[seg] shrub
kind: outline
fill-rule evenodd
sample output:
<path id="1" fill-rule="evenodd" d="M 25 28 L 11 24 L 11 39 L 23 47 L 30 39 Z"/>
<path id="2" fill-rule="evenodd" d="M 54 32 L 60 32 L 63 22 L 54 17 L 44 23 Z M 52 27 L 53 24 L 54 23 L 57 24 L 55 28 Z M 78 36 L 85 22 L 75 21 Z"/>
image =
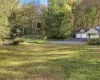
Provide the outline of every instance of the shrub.
<path id="1" fill-rule="evenodd" d="M 94 39 L 89 39 L 88 42 L 89 45 L 100 45 L 100 38 L 92 38 Z"/>
<path id="2" fill-rule="evenodd" d="M 12 43 L 14 45 L 18 45 L 23 42 L 24 42 L 24 39 L 22 38 L 15 38 Z"/>

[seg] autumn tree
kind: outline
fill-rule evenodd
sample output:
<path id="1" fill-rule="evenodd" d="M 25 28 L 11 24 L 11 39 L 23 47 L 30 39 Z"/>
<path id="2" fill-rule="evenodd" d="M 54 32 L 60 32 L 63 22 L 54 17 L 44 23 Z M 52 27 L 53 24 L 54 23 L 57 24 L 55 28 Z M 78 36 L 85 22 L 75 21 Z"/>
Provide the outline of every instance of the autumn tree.
<path id="1" fill-rule="evenodd" d="M 0 0 L 0 38 L 1 40 L 9 35 L 10 30 L 8 18 L 13 8 L 14 9 L 16 5 L 16 0 Z"/>

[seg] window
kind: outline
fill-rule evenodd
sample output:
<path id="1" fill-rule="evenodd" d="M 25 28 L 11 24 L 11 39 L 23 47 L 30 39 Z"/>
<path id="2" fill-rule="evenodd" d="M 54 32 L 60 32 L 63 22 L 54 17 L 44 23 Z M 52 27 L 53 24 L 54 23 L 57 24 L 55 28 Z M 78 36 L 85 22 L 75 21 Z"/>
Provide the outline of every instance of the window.
<path id="1" fill-rule="evenodd" d="M 37 28 L 41 28 L 42 24 L 41 23 L 37 23 Z"/>

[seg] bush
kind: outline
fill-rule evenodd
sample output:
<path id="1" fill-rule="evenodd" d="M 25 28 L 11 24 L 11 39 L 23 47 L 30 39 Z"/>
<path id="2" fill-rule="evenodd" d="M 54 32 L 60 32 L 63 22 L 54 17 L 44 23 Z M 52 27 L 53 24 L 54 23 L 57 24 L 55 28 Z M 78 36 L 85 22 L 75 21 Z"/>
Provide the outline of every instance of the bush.
<path id="1" fill-rule="evenodd" d="M 18 45 L 23 42 L 24 42 L 24 39 L 22 38 L 15 38 L 12 43 L 14 45 Z"/>
<path id="2" fill-rule="evenodd" d="M 89 45 L 100 45 L 100 38 L 92 38 L 94 39 L 89 39 L 88 42 Z"/>

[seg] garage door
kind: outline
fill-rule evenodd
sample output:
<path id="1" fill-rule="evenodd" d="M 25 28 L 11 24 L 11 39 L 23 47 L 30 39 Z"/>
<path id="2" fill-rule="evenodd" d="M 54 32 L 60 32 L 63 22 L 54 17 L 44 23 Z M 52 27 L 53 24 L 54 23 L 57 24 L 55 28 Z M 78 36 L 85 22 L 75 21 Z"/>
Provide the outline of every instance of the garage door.
<path id="1" fill-rule="evenodd" d="M 76 38 L 87 38 L 86 34 L 84 33 L 78 34 L 80 33 L 76 34 Z"/>
<path id="2" fill-rule="evenodd" d="M 76 34 L 76 38 L 80 38 L 82 36 L 80 34 Z"/>
<path id="3" fill-rule="evenodd" d="M 87 35 L 83 33 L 82 35 L 81 33 L 81 38 L 87 38 Z"/>

